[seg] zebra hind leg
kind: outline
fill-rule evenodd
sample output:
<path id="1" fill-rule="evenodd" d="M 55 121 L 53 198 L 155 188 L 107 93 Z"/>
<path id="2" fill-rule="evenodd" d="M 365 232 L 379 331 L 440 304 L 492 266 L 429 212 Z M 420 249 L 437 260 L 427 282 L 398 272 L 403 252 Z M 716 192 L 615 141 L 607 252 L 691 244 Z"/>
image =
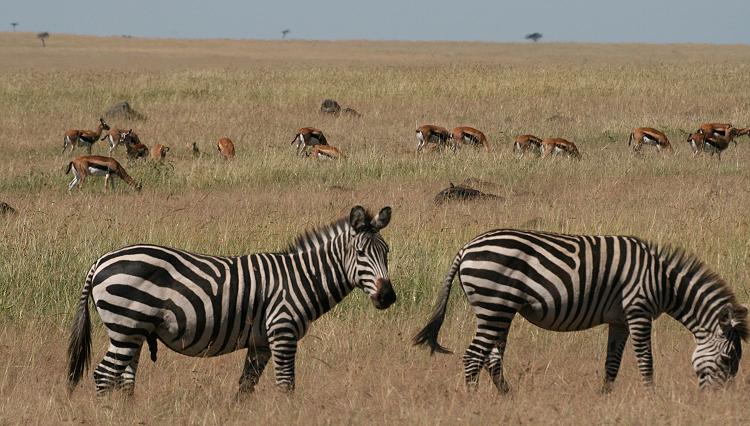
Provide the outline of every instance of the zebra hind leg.
<path id="1" fill-rule="evenodd" d="M 124 388 L 127 394 L 129 388 L 131 395 L 135 382 L 135 374 L 137 369 L 138 359 L 143 341 L 142 337 L 138 340 L 118 341 L 111 339 L 108 350 L 101 362 L 96 367 L 93 374 L 96 387 L 97 396 L 102 396 L 117 388 Z"/>
<path id="2" fill-rule="evenodd" d="M 272 354 L 267 346 L 254 349 L 248 349 L 248 353 L 245 362 L 242 374 L 239 381 L 239 387 L 238 398 L 253 392 L 255 387 L 258 383 L 263 372 Z"/>
<path id="3" fill-rule="evenodd" d="M 625 324 L 610 324 L 608 330 L 608 335 L 607 352 L 605 364 L 605 375 L 602 393 L 609 393 L 612 389 L 615 380 L 618 374 L 625 345 L 629 335 L 629 330 Z"/>
<path id="4" fill-rule="evenodd" d="M 477 319 L 477 330 L 474 338 L 463 356 L 464 369 L 466 386 L 469 391 L 475 391 L 477 387 L 479 377 L 481 370 L 485 365 L 489 353 L 499 342 L 501 335 L 506 335 L 509 328 L 511 318 L 501 318 L 490 321 Z M 499 358 L 495 358 L 494 364 L 496 368 L 502 365 L 502 353 L 498 352 Z"/>
<path id="5" fill-rule="evenodd" d="M 127 366 L 120 377 L 115 387 L 123 391 L 126 396 L 131 396 L 134 394 L 135 384 L 135 379 L 139 362 L 141 348 L 137 348 L 137 353 L 134 354 L 131 362 Z"/>
<path id="6" fill-rule="evenodd" d="M 488 371 L 494 384 L 499 392 L 504 393 L 509 392 L 509 387 L 504 377 L 503 370 L 503 360 L 505 348 L 505 340 L 496 344 L 492 349 L 490 353 L 485 367 Z"/>

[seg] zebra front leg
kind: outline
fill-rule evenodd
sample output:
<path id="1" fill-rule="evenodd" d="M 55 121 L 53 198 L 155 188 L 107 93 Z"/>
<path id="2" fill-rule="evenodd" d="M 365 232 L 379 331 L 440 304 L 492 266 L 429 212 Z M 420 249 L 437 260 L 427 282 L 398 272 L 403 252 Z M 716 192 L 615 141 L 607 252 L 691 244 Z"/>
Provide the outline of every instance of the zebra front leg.
<path id="1" fill-rule="evenodd" d="M 285 392 L 290 392 L 294 390 L 295 384 L 295 361 L 298 341 L 296 336 L 290 333 L 273 334 L 270 340 L 270 347 L 274 362 L 277 388 Z"/>
<path id="2" fill-rule="evenodd" d="M 256 348 L 249 348 L 245 361 L 243 372 L 239 381 L 239 390 L 238 397 L 253 392 L 255 387 L 258 383 L 263 372 L 270 358 L 271 353 L 268 347 L 260 347 Z"/>
<path id="3" fill-rule="evenodd" d="M 609 393 L 612 389 L 615 380 L 618 374 L 621 362 L 623 352 L 629 333 L 627 326 L 624 324 L 610 324 L 608 330 L 608 335 L 607 352 L 605 364 L 605 375 L 604 384 L 602 389 L 602 393 Z"/>
<path id="4" fill-rule="evenodd" d="M 487 362 L 486 367 L 492 379 L 492 380 L 499 392 L 506 393 L 509 391 L 509 387 L 504 378 L 503 369 L 503 360 L 507 335 L 493 347 L 489 355 L 489 358 Z"/>
<path id="5" fill-rule="evenodd" d="M 649 386 L 653 385 L 653 360 L 651 342 L 651 334 L 652 322 L 651 318 L 642 316 L 628 318 L 628 328 L 633 341 L 633 345 L 637 360 L 638 367 L 643 379 L 645 385 Z"/>

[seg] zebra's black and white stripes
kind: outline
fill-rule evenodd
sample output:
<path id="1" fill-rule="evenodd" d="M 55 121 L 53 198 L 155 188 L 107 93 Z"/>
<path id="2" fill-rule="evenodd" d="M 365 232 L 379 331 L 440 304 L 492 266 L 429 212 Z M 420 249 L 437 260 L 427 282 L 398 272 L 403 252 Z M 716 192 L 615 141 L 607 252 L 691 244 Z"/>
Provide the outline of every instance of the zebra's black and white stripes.
<path id="1" fill-rule="evenodd" d="M 109 349 L 95 370 L 94 377 L 98 394 L 119 386 L 129 393 L 133 392 L 140 351 L 145 340 L 155 361 L 157 339 L 176 352 L 192 356 L 215 356 L 246 348 L 248 352 L 240 382 L 240 392 L 252 391 L 270 358 L 274 361 L 277 385 L 286 391 L 294 388 L 294 366 L 298 340 L 303 337 L 312 321 L 324 314 L 356 287 L 363 289 L 377 309 L 385 309 L 397 299 L 390 282 L 387 262 L 388 246 L 379 233 L 390 221 L 391 209 L 385 206 L 375 219 L 358 205 L 347 218 L 298 237 L 286 252 L 257 254 L 235 257 L 220 257 L 195 254 L 175 249 L 150 245 L 134 245 L 108 253 L 95 262 L 88 274 L 81 296 L 68 349 L 68 380 L 71 391 L 79 381 L 90 359 L 91 345 L 88 297 L 92 298 L 110 339 Z"/>
<path id="2" fill-rule="evenodd" d="M 502 362 L 509 326 L 517 312 L 537 326 L 550 330 L 563 331 L 582 330 L 602 324 L 609 324 L 605 380 L 605 390 L 609 390 L 617 375 L 627 337 L 631 335 L 640 373 L 647 385 L 653 382 L 651 339 L 651 322 L 662 313 L 670 315 L 694 333 L 697 345 L 691 359 L 701 387 L 722 384 L 736 374 L 741 356 L 741 341 L 748 338 L 747 308 L 740 305 L 726 283 L 697 259 L 680 250 L 654 246 L 637 238 L 618 236 L 581 236 L 510 230 L 494 230 L 474 238 L 458 252 L 446 277 L 431 319 L 415 338 L 414 343 L 429 345 L 433 351 L 445 352 L 436 339 L 445 316 L 451 284 L 456 273 L 476 316 L 477 331 L 463 358 L 467 386 L 475 389 L 481 368 L 486 367 L 499 391 L 507 391 Z"/>

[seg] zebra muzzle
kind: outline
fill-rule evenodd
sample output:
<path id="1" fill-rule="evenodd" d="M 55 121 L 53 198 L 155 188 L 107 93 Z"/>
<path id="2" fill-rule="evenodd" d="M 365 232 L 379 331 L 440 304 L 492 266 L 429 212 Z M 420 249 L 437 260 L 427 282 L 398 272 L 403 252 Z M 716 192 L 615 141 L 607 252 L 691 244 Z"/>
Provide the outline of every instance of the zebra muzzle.
<path id="1" fill-rule="evenodd" d="M 398 299 L 389 279 L 377 278 L 375 283 L 376 291 L 371 296 L 372 302 L 377 309 L 386 309 Z"/>

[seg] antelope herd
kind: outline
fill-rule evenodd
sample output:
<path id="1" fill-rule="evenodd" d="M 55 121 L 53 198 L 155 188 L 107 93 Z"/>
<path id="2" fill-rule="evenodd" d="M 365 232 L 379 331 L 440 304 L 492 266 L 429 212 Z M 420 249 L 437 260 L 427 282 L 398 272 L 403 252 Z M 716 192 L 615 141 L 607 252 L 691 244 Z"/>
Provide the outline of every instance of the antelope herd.
<path id="1" fill-rule="evenodd" d="M 69 185 L 69 190 L 81 186 L 87 175 L 105 175 L 105 188 L 114 186 L 111 175 L 118 176 L 137 189 L 141 189 L 114 158 L 90 155 L 94 142 L 107 140 L 110 156 L 121 145 L 125 146 L 128 160 L 150 159 L 156 165 L 165 161 L 170 148 L 160 143 L 155 144 L 149 149 L 132 129 L 124 129 L 110 126 L 100 117 L 96 130 L 82 130 L 72 129 L 65 132 L 63 154 L 70 145 L 72 153 L 78 146 L 85 147 L 89 155 L 77 158 L 69 163 L 66 173 L 74 171 L 74 178 Z M 450 150 L 455 153 L 464 145 L 487 151 L 491 149 L 490 142 L 485 133 L 476 128 L 468 126 L 456 126 L 451 129 L 433 124 L 423 124 L 416 129 L 416 153 Z M 687 142 L 694 155 L 704 152 L 721 158 L 721 153 L 732 143 L 737 144 L 736 138 L 750 134 L 750 128 L 738 128 L 729 123 L 706 122 L 700 125 L 696 131 L 688 134 Z M 581 160 L 582 154 L 572 141 L 557 137 L 541 138 L 531 134 L 522 134 L 514 139 L 512 149 L 518 159 L 530 154 L 540 157 L 561 156 Z M 298 128 L 290 144 L 296 145 L 296 156 L 318 159 L 338 160 L 344 158 L 342 151 L 329 143 L 323 131 L 314 127 Z M 674 153 L 672 145 L 664 132 L 651 127 L 637 127 L 629 134 L 628 144 L 636 154 L 641 154 L 644 146 L 652 146 L 660 153 Z M 222 136 L 215 145 L 219 155 L 224 161 L 235 158 L 235 145 L 231 139 Z M 201 153 L 195 141 L 188 145 L 194 158 L 201 157 Z"/>

